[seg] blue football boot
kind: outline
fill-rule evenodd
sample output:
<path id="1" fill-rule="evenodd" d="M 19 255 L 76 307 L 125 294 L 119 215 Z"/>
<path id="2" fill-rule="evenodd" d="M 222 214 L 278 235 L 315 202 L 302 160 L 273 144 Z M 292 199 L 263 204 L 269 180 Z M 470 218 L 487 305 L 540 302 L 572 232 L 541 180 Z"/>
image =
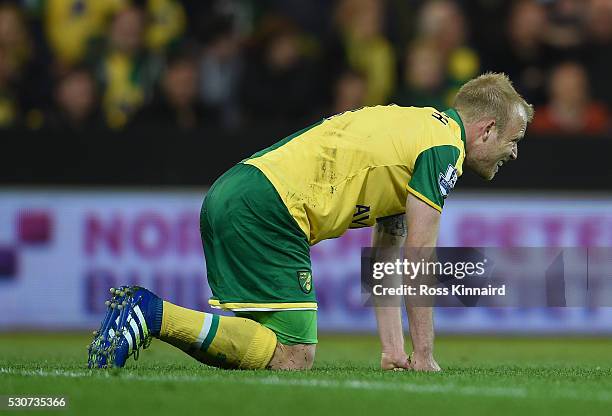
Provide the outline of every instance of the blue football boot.
<path id="1" fill-rule="evenodd" d="M 110 291 L 112 298 L 106 301 L 107 312 L 98 331 L 94 331 L 94 338 L 88 348 L 88 368 L 99 368 L 123 367 L 128 357 L 132 355 L 137 361 L 140 348 L 146 349 L 150 345 L 152 338 L 160 335 L 163 307 L 163 300 L 145 288 L 134 286 L 122 286 L 116 289 L 111 287 Z"/>

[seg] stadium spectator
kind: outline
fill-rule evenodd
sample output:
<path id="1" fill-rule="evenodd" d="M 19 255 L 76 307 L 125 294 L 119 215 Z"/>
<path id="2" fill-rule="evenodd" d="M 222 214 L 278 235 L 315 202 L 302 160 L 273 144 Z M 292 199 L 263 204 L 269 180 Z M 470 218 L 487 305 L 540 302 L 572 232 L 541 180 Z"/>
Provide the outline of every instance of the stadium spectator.
<path id="1" fill-rule="evenodd" d="M 557 66 L 552 72 L 549 89 L 550 99 L 547 105 L 537 110 L 532 129 L 536 133 L 561 135 L 565 134 L 582 135 L 595 135 L 607 133 L 610 127 L 610 112 L 603 104 L 591 100 L 589 93 L 589 85 L 587 75 L 583 66 L 577 63 L 569 62 Z"/>
<path id="2" fill-rule="evenodd" d="M 17 76 L 23 69 L 31 59 L 32 49 L 31 40 L 22 14 L 16 6 L 9 4 L 0 4 L 0 48 L 6 52 L 3 58 L 7 60 L 7 65 L 11 68 L 13 73 Z"/>
<path id="3" fill-rule="evenodd" d="M 440 1 L 430 1 L 425 3 L 419 12 L 417 40 L 431 43 L 441 55 L 445 65 L 445 76 L 448 81 L 448 86 L 444 92 L 445 106 L 450 107 L 452 98 L 461 85 L 479 73 L 480 61 L 478 54 L 467 43 L 467 32 L 463 13 L 456 3 L 448 0 Z"/>
<path id="4" fill-rule="evenodd" d="M 0 126 L 5 128 L 11 126 L 18 126 L 19 120 L 24 121 L 20 116 L 25 112 L 24 103 L 28 101 L 28 94 L 31 89 L 27 82 L 33 77 L 32 70 L 32 64 L 34 52 L 32 41 L 22 12 L 18 7 L 9 3 L 0 4 Z M 38 74 L 39 77 L 44 79 L 44 74 Z"/>
<path id="5" fill-rule="evenodd" d="M 334 5 L 335 2 L 327 0 L 268 0 L 266 1 L 257 1 L 258 6 L 264 8 L 263 12 L 280 14 L 289 18 L 301 28 L 308 33 L 312 33 L 318 35 L 323 34 L 328 28 L 329 20 L 329 16 L 333 15 Z"/>
<path id="6" fill-rule="evenodd" d="M 367 79 L 364 75 L 354 71 L 348 70 L 341 74 L 336 83 L 334 90 L 335 90 L 334 103 L 330 114 L 326 114 L 326 116 L 337 114 L 347 111 L 358 109 L 364 106 L 367 92 Z"/>
<path id="7" fill-rule="evenodd" d="M 83 60 L 91 50 L 92 44 L 102 40 L 106 33 L 108 22 L 112 15 L 127 4 L 127 0 L 46 0 L 45 5 L 45 29 L 47 40 L 60 66 L 67 67 Z"/>
<path id="8" fill-rule="evenodd" d="M 46 124 L 53 129 L 77 131 L 85 131 L 94 128 L 98 128 L 102 127 L 99 111 L 95 82 L 92 74 L 86 68 L 76 68 L 63 75 L 59 80 L 55 89 L 55 110 L 48 117 Z"/>
<path id="9" fill-rule="evenodd" d="M 404 65 L 402 85 L 395 96 L 393 101 L 398 105 L 411 106 L 433 107 L 441 110 L 446 108 L 446 98 L 444 95 L 447 87 L 446 76 L 442 54 L 435 48 L 433 44 L 425 42 L 419 42 L 407 48 Z"/>
<path id="10" fill-rule="evenodd" d="M 528 101 L 538 105 L 544 104 L 546 97 L 546 73 L 553 53 L 546 44 L 549 22 L 545 7 L 533 0 L 520 0 L 512 5 L 507 26 L 507 36 L 504 43 L 496 48 L 495 64 L 492 69 L 505 71 L 521 93 Z"/>
<path id="11" fill-rule="evenodd" d="M 236 126 L 240 124 L 240 105 L 238 101 L 238 90 L 243 68 L 242 45 L 242 39 L 235 29 L 232 18 L 228 16 L 218 16 L 206 22 L 205 29 L 201 30 L 200 37 L 203 43 L 202 51 L 199 66 L 199 76 L 200 82 L 199 89 L 202 101 L 207 106 L 218 110 L 220 121 L 226 127 Z"/>
<path id="12" fill-rule="evenodd" d="M 556 1 L 518 0 L 511 2 L 476 0 L 468 2 L 445 0 L 340 0 L 333 2 L 314 0 L 306 6 L 295 0 L 183 2 L 179 0 L 49 0 L 42 2 L 0 2 L 0 22 L 0 125 L 36 128 L 45 113 L 52 125 L 62 112 L 56 94 L 84 63 L 91 64 L 99 93 L 94 95 L 105 124 L 116 129 L 128 125 L 135 113 L 146 113 L 155 92 L 165 90 L 161 63 L 193 38 L 198 42 L 198 102 L 207 109 L 207 124 L 220 121 L 225 128 L 238 127 L 249 121 L 301 123 L 312 116 L 354 106 L 393 102 L 403 105 L 430 105 L 440 109 L 450 105 L 447 99 L 466 80 L 482 69 L 506 72 L 526 98 L 540 107 L 547 103 L 546 75 L 559 62 L 578 61 L 587 69 L 593 100 L 612 107 L 612 53 L 612 0 L 560 0 Z M 509 15 L 504 27 L 497 17 Z M 360 97 L 362 87 L 367 88 L 363 104 Z M 479 56 L 471 46 L 478 46 L 483 55 Z M 158 98 L 151 106 L 160 107 Z"/>
<path id="13" fill-rule="evenodd" d="M 382 0 L 341 0 L 336 11 L 336 20 L 342 40 L 348 64 L 355 70 L 364 74 L 367 78 L 366 105 L 386 104 L 394 90 L 396 81 L 396 59 L 391 43 L 385 38 L 382 28 L 384 10 Z"/>
<path id="14" fill-rule="evenodd" d="M 180 1 L 176 0 L 147 0 L 146 9 L 148 19 L 148 23 L 146 31 L 146 43 L 148 48 L 153 51 L 160 53 L 178 46 L 183 35 L 186 29 L 186 17 L 184 8 Z"/>
<path id="15" fill-rule="evenodd" d="M 612 83 L 609 78 L 612 73 L 612 1 L 608 0 L 591 0 L 588 4 L 586 29 L 588 38 L 585 48 L 587 57 L 586 62 L 589 72 L 593 88 L 592 89 L 594 97 L 604 102 L 610 107 L 612 107 Z"/>
<path id="16" fill-rule="evenodd" d="M 465 17 L 456 3 L 446 0 L 442 1 L 427 1 L 419 11 L 418 20 L 417 40 L 430 44 L 441 56 L 444 67 L 445 88 L 441 95 L 444 100 L 442 107 L 450 107 L 452 98 L 462 84 L 479 73 L 480 61 L 477 52 L 467 44 L 467 33 L 465 25 Z"/>
<path id="17" fill-rule="evenodd" d="M 470 30 L 470 44 L 474 46 L 478 51 L 483 71 L 490 71 L 494 70 L 494 58 L 499 47 L 504 43 L 505 34 L 504 26 L 508 21 L 509 12 L 512 6 L 517 1 L 469 0 L 471 1 L 461 2 L 462 10 L 466 18 L 466 23 Z"/>
<path id="18" fill-rule="evenodd" d="M 0 129 L 5 129 L 15 127 L 19 121 L 20 110 L 18 102 L 11 84 L 12 70 L 8 58 L 8 52 L 4 49 L 0 47 Z"/>
<path id="19" fill-rule="evenodd" d="M 51 76 L 52 71 L 48 70 L 50 58 L 46 50 L 35 11 L 24 6 L 19 7 L 13 2 L 0 2 L 0 48 L 4 51 L 2 59 L 7 66 L 9 83 L 10 96 L 12 96 L 18 110 L 16 114 L 21 114 L 19 126 L 31 129 L 39 128 L 43 120 L 42 109 L 47 108 L 50 102 L 52 85 Z M 6 86 L 2 89 L 6 91 Z"/>
<path id="20" fill-rule="evenodd" d="M 551 9 L 549 15 L 549 22 L 550 22 L 547 40 L 551 45 L 560 50 L 571 51 L 576 49 L 583 43 L 584 35 L 584 25 L 585 9 L 583 0 L 557 0 L 550 5 Z"/>
<path id="21" fill-rule="evenodd" d="M 148 52 L 143 46 L 145 25 L 145 16 L 143 10 L 135 6 L 131 6 L 118 12 L 113 20 L 107 45 L 100 58 L 96 60 L 96 74 L 102 86 L 102 106 L 106 122 L 110 128 L 117 129 L 125 126 L 133 114 L 149 100 L 154 86 L 159 76 L 160 68 L 159 60 Z"/>
<path id="22" fill-rule="evenodd" d="M 198 91 L 198 71 L 196 59 L 191 54 L 185 53 L 172 58 L 169 63 L 161 81 L 160 90 L 151 104 L 141 110 L 134 120 L 134 126 L 149 126 L 169 128 L 179 130 L 191 130 L 204 125 L 209 122 L 211 115 L 204 107 L 199 100 Z"/>
<path id="23" fill-rule="evenodd" d="M 286 19 L 275 17 L 270 17 L 263 23 L 254 48 L 250 51 L 251 55 L 244 73 L 241 90 L 244 115 L 249 121 L 278 121 L 289 122 L 310 119 L 315 110 L 320 106 L 320 95 L 317 88 L 319 84 L 316 69 L 312 61 L 306 56 L 301 48 L 299 30 L 293 23 Z"/>

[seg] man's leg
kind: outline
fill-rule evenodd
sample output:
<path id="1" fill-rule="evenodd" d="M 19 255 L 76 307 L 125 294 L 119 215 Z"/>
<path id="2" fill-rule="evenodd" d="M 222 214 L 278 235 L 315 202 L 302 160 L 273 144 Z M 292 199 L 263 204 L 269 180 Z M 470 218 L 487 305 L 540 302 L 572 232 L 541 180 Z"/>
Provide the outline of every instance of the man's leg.
<path id="1" fill-rule="evenodd" d="M 304 311 L 270 311 L 248 312 L 236 312 L 237 316 L 251 319 L 272 330 L 277 335 L 277 346 L 273 357 L 267 368 L 275 370 L 299 370 L 310 369 L 314 362 L 317 340 L 317 312 L 313 310 Z"/>
<path id="2" fill-rule="evenodd" d="M 212 366 L 223 368 L 258 369 L 266 368 L 275 351 L 277 342 L 275 333 L 254 321 L 243 318 L 222 316 L 188 309 L 164 301 L 161 327 L 159 338 L 164 341 L 182 350 L 199 361 Z"/>
<path id="3" fill-rule="evenodd" d="M 306 344 L 286 345 L 278 343 L 274 354 L 268 366 L 269 369 L 274 370 L 307 370 L 311 369 L 314 362 L 316 346 L 316 344 Z"/>
<path id="4" fill-rule="evenodd" d="M 123 366 L 128 355 L 142 346 L 146 347 L 151 336 L 159 338 L 179 348 L 200 361 L 216 367 L 254 369 L 268 368 L 279 369 L 308 369 L 313 363 L 316 340 L 316 297 L 312 281 L 309 244 L 306 236 L 289 212 L 275 189 L 262 172 L 252 166 L 239 164 L 228 171 L 212 185 L 203 203 L 200 218 L 200 228 L 206 262 L 208 283 L 214 296 L 210 301 L 213 305 L 239 312 L 246 310 L 271 311 L 262 313 L 250 312 L 249 316 L 228 317 L 187 309 L 162 300 L 145 289 L 137 288 L 135 295 L 125 295 L 122 291 L 132 292 L 131 288 L 122 287 L 118 296 L 114 289 L 108 312 L 102 323 L 99 337 L 90 345 L 90 367 L 103 367 L 107 365 L 106 352 L 116 366 Z M 118 350 L 114 334 L 118 334 L 122 344 Z M 113 356 L 115 350 L 119 351 L 120 360 Z M 303 338 L 305 328 L 307 337 Z"/>
<path id="5" fill-rule="evenodd" d="M 313 363 L 316 345 L 316 311 L 289 311 L 248 313 L 235 317 L 222 316 L 188 309 L 164 301 L 161 327 L 159 338 L 182 350 L 200 362 L 221 368 L 295 370 L 310 369 Z"/>
<path id="6" fill-rule="evenodd" d="M 316 310 L 267 310 L 282 306 L 287 309 L 316 308 L 316 298 L 312 284 L 309 243 L 305 235 L 287 209 L 274 187 L 260 170 L 253 166 L 238 164 L 218 179 L 208 192 L 202 207 L 200 218 L 200 228 L 206 261 L 208 282 L 216 302 L 221 306 L 237 312 L 238 317 L 226 317 L 189 310 L 164 302 L 164 318 L 160 338 L 180 348 L 201 361 L 211 365 L 234 368 L 305 369 L 312 365 L 316 341 Z M 304 328 L 314 328 L 314 336 L 301 338 Z M 241 314 L 240 310 L 256 308 L 260 311 Z"/>
<path id="7" fill-rule="evenodd" d="M 110 290 L 112 297 L 107 303 L 107 312 L 89 347 L 88 368 L 123 367 L 131 354 L 137 360 L 139 349 L 149 347 L 151 337 L 158 338 L 177 347 L 203 363 L 221 368 L 293 370 L 308 369 L 312 366 L 316 341 L 316 311 L 291 311 L 253 312 L 244 317 L 230 317 L 187 309 L 163 300 L 145 288 L 134 286 L 122 286 Z"/>

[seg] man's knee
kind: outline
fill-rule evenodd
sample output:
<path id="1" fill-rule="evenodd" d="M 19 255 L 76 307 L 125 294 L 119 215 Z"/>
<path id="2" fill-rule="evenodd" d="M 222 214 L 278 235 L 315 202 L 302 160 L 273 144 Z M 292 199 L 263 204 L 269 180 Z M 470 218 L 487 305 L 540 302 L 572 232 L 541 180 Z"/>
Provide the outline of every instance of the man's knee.
<path id="1" fill-rule="evenodd" d="M 276 370 L 307 370 L 313 367 L 312 366 L 315 358 L 316 344 L 306 344 L 286 345 L 278 343 L 274 354 L 268 366 L 269 369 Z"/>

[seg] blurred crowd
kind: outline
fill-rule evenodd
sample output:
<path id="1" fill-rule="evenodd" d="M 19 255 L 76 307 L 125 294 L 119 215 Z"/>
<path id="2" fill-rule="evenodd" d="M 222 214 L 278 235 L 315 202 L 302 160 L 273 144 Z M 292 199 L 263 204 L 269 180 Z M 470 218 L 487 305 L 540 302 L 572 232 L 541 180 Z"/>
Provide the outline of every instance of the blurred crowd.
<path id="1" fill-rule="evenodd" d="M 258 123 L 301 123 L 366 105 L 393 104 L 448 108 L 457 89 L 470 78 L 487 71 L 507 72 L 523 96 L 537 107 L 532 132 L 557 135 L 605 135 L 611 133 L 612 81 L 612 0 L 334 0 L 141 0 L 0 0 L 0 128 L 82 130 L 97 128 L 118 130 L 141 126 L 189 130 L 207 126 L 235 129 Z"/>

